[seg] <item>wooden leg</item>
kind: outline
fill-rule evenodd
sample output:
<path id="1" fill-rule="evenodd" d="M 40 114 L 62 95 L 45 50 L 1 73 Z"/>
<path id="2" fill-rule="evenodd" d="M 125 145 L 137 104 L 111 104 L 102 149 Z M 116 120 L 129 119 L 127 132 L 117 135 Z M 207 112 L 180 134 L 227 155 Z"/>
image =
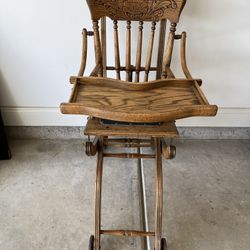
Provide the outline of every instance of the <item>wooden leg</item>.
<path id="1" fill-rule="evenodd" d="M 99 250 L 100 248 L 100 241 L 101 221 L 101 199 L 102 187 L 102 183 L 103 163 L 103 138 L 100 138 L 100 141 L 98 149 L 98 158 L 97 162 L 96 179 L 96 189 L 95 208 L 95 250 Z"/>
<path id="2" fill-rule="evenodd" d="M 162 218 L 163 198 L 163 181 L 162 164 L 161 145 L 160 139 L 156 137 L 155 141 L 156 159 L 156 170 L 155 174 L 156 178 L 156 196 L 155 215 L 155 250 L 161 250 L 161 245 L 162 225 Z"/>

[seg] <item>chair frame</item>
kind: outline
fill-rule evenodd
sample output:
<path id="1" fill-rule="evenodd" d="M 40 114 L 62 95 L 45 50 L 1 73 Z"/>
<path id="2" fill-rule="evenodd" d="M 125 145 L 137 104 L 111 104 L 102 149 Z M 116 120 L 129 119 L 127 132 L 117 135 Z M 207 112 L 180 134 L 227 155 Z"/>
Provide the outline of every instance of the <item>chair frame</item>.
<path id="1" fill-rule="evenodd" d="M 154 249 L 161 250 L 167 249 L 166 240 L 162 236 L 162 221 L 163 199 L 163 181 L 162 156 L 166 159 L 173 159 L 176 154 L 176 150 L 175 146 L 167 144 L 165 138 L 178 138 L 178 133 L 174 123 L 166 123 L 159 126 L 157 132 L 154 126 L 145 126 L 145 134 L 142 134 L 139 127 L 133 127 L 133 132 L 128 126 L 116 125 L 115 131 L 110 127 L 108 128 L 100 123 L 100 119 L 94 118 L 90 118 L 84 132 L 87 136 L 95 136 L 93 142 L 89 139 L 86 143 L 86 154 L 89 156 L 93 156 L 97 155 L 96 184 L 95 209 L 95 236 L 90 236 L 89 250 L 96 250 L 101 248 L 101 235 L 123 236 L 130 237 L 154 237 Z M 103 162 L 105 158 L 109 158 L 109 157 L 122 159 L 126 158 L 133 159 L 155 159 L 155 194 L 156 198 L 155 205 L 155 230 L 149 232 L 145 231 L 125 230 L 107 230 L 101 229 L 101 211 L 102 189 Z M 147 147 L 153 148 L 155 152 L 153 154 L 133 153 L 113 153 L 104 149 L 109 148 L 133 148 L 138 149 L 149 148 Z M 127 136 L 121 138 L 116 136 Z M 147 136 L 147 138 L 139 138 Z"/>
<path id="2" fill-rule="evenodd" d="M 103 124 L 100 117 L 90 115 L 84 134 L 88 136 L 86 144 L 86 153 L 89 157 L 97 154 L 96 186 L 95 209 L 95 235 L 90 237 L 89 250 L 93 249 L 98 250 L 101 248 L 101 235 L 106 235 L 136 237 L 154 237 L 154 250 L 163 250 L 167 249 L 166 241 L 162 236 L 163 185 L 162 156 L 166 159 L 173 159 L 176 153 L 176 149 L 173 145 L 166 143 L 166 138 L 173 138 L 178 137 L 178 132 L 175 125 L 175 119 L 166 122 L 162 121 L 159 126 L 149 123 L 141 129 L 141 127 L 133 123 L 131 125 L 119 123 L 111 125 Z M 82 30 L 82 56 L 80 68 L 77 77 L 71 77 L 71 82 L 74 86 L 70 100 L 74 98 L 76 86 L 79 82 L 96 81 L 96 77 L 104 80 L 107 76 L 107 71 L 111 70 L 115 71 L 117 83 L 121 80 L 121 72 L 125 70 L 126 76 L 126 83 L 134 81 L 140 83 L 140 72 L 144 72 L 143 84 L 149 81 L 149 72 L 156 72 L 156 80 L 177 80 L 171 68 L 171 63 L 174 45 L 175 41 L 180 40 L 180 60 L 182 69 L 187 81 L 192 80 L 197 88 L 197 91 L 204 105 L 210 105 L 199 87 L 202 83 L 202 80 L 193 78 L 188 68 L 186 60 L 186 33 L 176 34 L 176 27 L 181 13 L 187 0 L 150 0 L 146 1 L 140 0 L 87 0 L 91 14 L 93 23 L 93 31 Z M 101 228 L 101 211 L 102 189 L 103 162 L 105 157 L 141 159 L 155 159 L 155 175 L 156 179 L 155 190 L 156 199 L 155 204 L 155 226 L 154 231 L 116 230 L 105 230 Z M 114 39 L 115 65 L 111 66 L 107 65 L 106 32 L 106 17 L 113 19 Z M 126 40 L 126 54 L 125 65 L 121 67 L 118 30 L 118 21 L 127 21 Z M 95 57 L 95 66 L 88 79 L 83 77 L 85 70 L 87 61 L 88 39 L 90 36 L 94 37 Z M 142 50 L 143 28 L 144 22 L 151 22 L 151 29 L 146 58 L 145 66 L 141 66 Z M 138 34 L 136 58 L 135 66 L 131 64 L 131 21 L 138 21 Z M 107 147 L 112 148 L 137 148 L 138 150 L 145 147 L 150 147 L 154 149 L 154 154 L 132 153 L 113 153 L 105 151 Z M 156 25 L 160 22 L 157 61 L 156 67 L 151 65 Z M 210 106 L 210 113 L 203 109 L 197 113 L 189 111 L 189 116 L 200 115 L 209 116 L 214 116 L 217 111 L 217 106 Z M 72 107 L 62 103 L 61 107 L 62 113 L 77 113 Z M 166 33 L 167 21 L 170 21 L 170 28 L 168 39 L 166 39 Z M 95 138 L 90 140 L 91 135 Z M 110 121 L 116 119 L 111 117 Z M 101 28 L 98 27 L 101 22 Z"/>

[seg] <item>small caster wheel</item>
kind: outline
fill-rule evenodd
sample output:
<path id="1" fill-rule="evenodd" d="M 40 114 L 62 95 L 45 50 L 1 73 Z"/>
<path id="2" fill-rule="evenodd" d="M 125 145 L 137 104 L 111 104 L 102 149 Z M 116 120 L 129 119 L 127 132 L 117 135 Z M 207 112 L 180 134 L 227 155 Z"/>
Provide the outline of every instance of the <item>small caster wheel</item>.
<path id="1" fill-rule="evenodd" d="M 98 150 L 98 146 L 99 140 L 98 142 L 98 137 L 95 137 L 94 141 L 93 142 L 91 141 L 87 141 L 85 144 L 85 151 L 87 156 L 95 156 Z"/>
<path id="2" fill-rule="evenodd" d="M 92 142 L 88 141 L 87 141 L 85 145 L 85 151 L 87 156 L 92 156 L 92 153 L 91 155 L 93 145 Z"/>
<path id="3" fill-rule="evenodd" d="M 92 142 L 87 141 L 85 145 L 85 151 L 87 156 L 95 156 L 97 152 L 97 145 L 93 145 L 95 144 Z"/>
<path id="4" fill-rule="evenodd" d="M 170 145 L 170 150 L 171 154 L 170 155 L 170 159 L 174 159 L 176 155 L 176 147 L 174 145 Z"/>
<path id="5" fill-rule="evenodd" d="M 88 250 L 94 250 L 94 237 L 92 234 L 89 239 L 89 245 Z"/>
<path id="6" fill-rule="evenodd" d="M 165 238 L 162 238 L 161 241 L 161 250 L 167 250 L 167 242 Z"/>
<path id="7" fill-rule="evenodd" d="M 165 143 L 163 143 L 162 146 L 162 154 L 165 159 L 174 159 L 176 155 L 176 147 L 173 145 L 168 145 Z"/>

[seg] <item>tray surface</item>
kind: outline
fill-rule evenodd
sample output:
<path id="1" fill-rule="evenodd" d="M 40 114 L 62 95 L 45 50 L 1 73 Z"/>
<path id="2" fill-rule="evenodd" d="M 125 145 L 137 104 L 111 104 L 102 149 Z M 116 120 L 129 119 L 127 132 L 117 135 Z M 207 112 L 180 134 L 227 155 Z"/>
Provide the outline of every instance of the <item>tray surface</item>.
<path id="1" fill-rule="evenodd" d="M 69 103 L 61 103 L 61 112 L 68 114 L 83 114 L 105 119 L 128 122 L 157 122 L 168 121 L 193 116 L 211 116 L 215 115 L 217 111 L 217 107 L 208 103 L 198 84 L 195 80 L 175 79 L 168 80 L 168 79 L 154 81 L 146 83 L 131 83 L 107 78 L 85 77 L 72 77 L 70 82 L 74 83 L 74 88 Z"/>

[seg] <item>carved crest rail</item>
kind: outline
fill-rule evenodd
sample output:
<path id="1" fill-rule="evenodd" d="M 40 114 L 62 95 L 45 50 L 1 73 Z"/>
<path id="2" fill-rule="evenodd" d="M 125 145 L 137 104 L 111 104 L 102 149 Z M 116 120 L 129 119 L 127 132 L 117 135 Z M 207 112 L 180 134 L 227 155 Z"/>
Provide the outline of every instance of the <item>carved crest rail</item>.
<path id="1" fill-rule="evenodd" d="M 104 16 L 107 16 L 114 20 L 127 20 L 158 21 L 162 19 L 168 19 L 172 22 L 178 22 L 181 12 L 187 0 L 124 0 L 87 0 L 93 19 L 96 20 Z"/>

